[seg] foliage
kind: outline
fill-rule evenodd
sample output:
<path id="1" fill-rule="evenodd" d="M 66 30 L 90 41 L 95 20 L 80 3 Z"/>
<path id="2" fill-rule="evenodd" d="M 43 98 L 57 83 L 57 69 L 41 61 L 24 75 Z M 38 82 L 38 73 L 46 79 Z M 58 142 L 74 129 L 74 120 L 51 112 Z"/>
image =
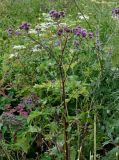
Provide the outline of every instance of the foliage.
<path id="1" fill-rule="evenodd" d="M 73 4 L 69 1 L 59 1 L 55 2 L 46 0 L 45 2 L 33 1 L 28 1 L 16 2 L 12 5 L 13 1 L 4 1 L 3 6 L 3 13 L 7 16 L 1 19 L 0 27 L 1 29 L 0 33 L 1 35 L 0 40 L 2 45 L 0 47 L 0 79 L 0 143 L 0 158 L 9 160 L 16 159 L 30 159 L 53 160 L 58 159 L 73 160 L 77 159 L 86 160 L 94 156 L 94 160 L 99 158 L 103 160 L 110 159 L 118 159 L 119 139 L 119 87 L 119 78 L 118 57 L 118 47 L 117 43 L 118 39 L 117 35 L 118 31 L 118 20 L 111 17 L 112 6 L 116 7 L 114 2 L 110 5 L 92 1 L 81 1 L 80 4 L 75 0 Z M 9 22 L 7 15 L 14 19 Z M 38 18 L 38 6 L 40 5 L 40 12 Z M 19 16 L 22 6 L 24 12 Z M 12 16 L 16 11 L 18 18 Z M 24 4 L 29 6 L 30 10 L 25 8 Z M 20 10 L 13 9 L 18 5 Z M 67 13 L 72 9 L 71 15 Z M 55 7 L 57 10 L 49 10 Z M 5 6 L 8 12 L 6 14 Z M 62 11 L 62 7 L 66 12 Z M 26 20 L 28 22 L 21 22 Z"/>

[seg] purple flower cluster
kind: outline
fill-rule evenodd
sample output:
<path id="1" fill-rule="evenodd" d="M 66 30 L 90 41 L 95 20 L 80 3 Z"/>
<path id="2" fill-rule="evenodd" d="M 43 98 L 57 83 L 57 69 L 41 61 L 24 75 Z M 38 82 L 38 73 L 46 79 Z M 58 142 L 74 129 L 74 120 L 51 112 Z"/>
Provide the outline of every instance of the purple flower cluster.
<path id="1" fill-rule="evenodd" d="M 64 32 L 68 33 L 72 33 L 72 29 L 71 29 L 68 27 L 64 27 Z"/>
<path id="2" fill-rule="evenodd" d="M 119 8 L 114 9 L 112 10 L 112 14 L 117 15 L 119 15 Z"/>
<path id="3" fill-rule="evenodd" d="M 65 27 L 58 29 L 57 34 L 59 36 L 63 35 L 61 34 L 64 33 L 72 33 L 72 29 L 68 28 L 70 27 L 65 26 Z"/>
<path id="4" fill-rule="evenodd" d="M 30 95 L 22 98 L 22 99 L 21 103 L 26 106 L 31 106 L 29 107 L 33 106 L 32 107 L 37 105 L 38 103 L 39 98 L 34 94 L 32 94 Z"/>
<path id="5" fill-rule="evenodd" d="M 6 113 L 6 114 L 11 115 L 12 114 L 17 115 L 15 114 L 20 115 L 24 117 L 27 117 L 28 116 L 28 112 L 27 112 L 22 104 L 17 104 L 19 105 L 14 108 L 10 105 L 9 105 L 5 107 Z"/>
<path id="6" fill-rule="evenodd" d="M 22 34 L 17 30 L 15 31 L 14 29 L 10 28 L 9 27 L 6 31 L 9 36 L 17 35 L 18 36 Z"/>
<path id="7" fill-rule="evenodd" d="M 14 115 L 19 115 L 24 117 L 28 117 L 29 114 L 32 110 L 34 106 L 38 105 L 39 98 L 36 96 L 38 95 L 32 94 L 29 96 L 27 96 L 22 98 L 20 103 L 15 107 L 14 107 L 9 104 L 5 106 L 5 113 L 9 115 L 13 114 Z"/>
<path id="8" fill-rule="evenodd" d="M 20 104 L 15 108 L 17 113 L 19 113 L 19 115 L 26 117 L 28 116 L 28 112 L 24 110 L 24 106 Z"/>
<path id="9" fill-rule="evenodd" d="M 24 22 L 19 26 L 19 29 L 23 30 L 21 29 L 23 29 L 27 31 L 29 30 L 30 26 L 28 23 Z"/>
<path id="10" fill-rule="evenodd" d="M 53 10 L 52 9 L 49 13 L 50 16 L 55 19 L 58 19 L 65 16 L 65 15 L 64 11 L 58 11 L 60 12 Z"/>
<path id="11" fill-rule="evenodd" d="M 82 38 L 86 38 L 88 36 L 91 40 L 93 37 L 93 33 L 91 32 L 87 32 L 87 30 L 83 28 L 79 27 L 79 26 L 72 29 L 69 29 L 71 28 L 64 26 L 66 27 L 58 29 L 57 34 L 59 36 L 61 36 L 64 32 L 67 33 L 72 33 L 77 36 L 81 36 Z"/>
<path id="12" fill-rule="evenodd" d="M 88 36 L 91 40 L 93 37 L 93 33 L 91 32 L 88 33 L 86 29 L 82 28 L 79 26 L 73 29 L 73 33 L 78 36 L 82 36 L 80 37 L 85 38 Z"/>
<path id="13" fill-rule="evenodd" d="M 60 36 L 61 36 L 63 32 L 63 29 L 61 27 L 59 30 L 58 28 L 57 35 Z"/>
<path id="14" fill-rule="evenodd" d="M 72 33 L 77 36 L 81 36 L 82 38 L 86 38 L 88 36 L 91 40 L 93 37 L 93 33 L 91 32 L 87 32 L 87 30 L 79 26 L 75 27 L 76 28 L 71 29 L 67 26 L 66 26 L 62 28 L 59 28 L 57 31 L 57 35 L 60 36 L 65 32 L 66 33 Z M 55 19 L 59 19 L 60 17 L 64 17 L 65 15 L 64 11 L 60 11 L 60 12 L 53 10 L 52 9 L 49 13 L 50 16 Z"/>
<path id="15" fill-rule="evenodd" d="M 93 33 L 91 32 L 89 32 L 89 38 L 92 39 L 93 37 Z"/>

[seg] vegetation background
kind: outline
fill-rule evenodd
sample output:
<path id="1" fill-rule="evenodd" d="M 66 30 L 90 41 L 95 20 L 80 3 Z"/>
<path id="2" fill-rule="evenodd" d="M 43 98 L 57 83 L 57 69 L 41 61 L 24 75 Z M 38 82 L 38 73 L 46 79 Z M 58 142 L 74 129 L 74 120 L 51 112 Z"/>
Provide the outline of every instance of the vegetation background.
<path id="1" fill-rule="evenodd" d="M 47 22 L 46 14 L 51 10 L 64 11 L 66 15 L 65 19 L 63 22 L 70 26 L 80 25 L 88 30 L 93 32 L 95 37 L 93 42 L 89 43 L 89 48 L 86 44 L 82 45 L 84 49 L 79 53 L 70 47 L 73 54 L 79 55 L 80 64 L 77 60 L 72 63 L 70 71 L 67 74 L 68 79 L 66 83 L 66 96 L 65 98 L 67 102 L 69 115 L 66 118 L 68 125 L 66 131 L 71 135 L 68 142 L 70 146 L 70 160 L 87 160 L 91 159 L 110 160 L 119 160 L 119 74 L 119 19 L 113 17 L 112 12 L 113 8 L 119 8 L 119 4 L 118 0 L 62 0 L 0 0 L 0 117 L 0 160 L 8 159 L 9 160 L 37 159 L 46 160 L 60 160 L 64 159 L 63 121 L 62 119 L 64 111 L 60 99 L 61 94 L 59 78 L 59 73 L 56 68 L 57 65 L 53 58 L 49 59 L 45 51 L 40 51 L 35 54 L 31 51 L 34 44 L 24 35 L 20 37 L 12 36 L 8 35 L 8 29 L 16 30 L 22 22 L 26 22 L 31 25 L 30 28 L 34 28 L 39 24 Z M 14 46 L 22 45 L 26 47 L 26 50 L 17 50 L 21 57 L 15 58 L 16 57 L 10 58 L 10 55 L 16 53 L 16 49 L 14 52 Z M 24 109 L 20 106 L 23 110 L 24 115 L 28 112 L 29 114 L 27 118 L 21 117 L 18 108 L 21 103 L 25 106 Z M 100 54 L 92 49 L 99 39 Z M 12 117 L 5 117 L 4 113 L 10 111 L 14 114 L 17 120 Z M 67 60 L 64 56 L 64 66 L 67 65 Z M 58 49 L 54 47 L 55 52 L 58 53 Z M 56 29 L 52 28 L 51 29 L 54 33 Z M 68 56 L 72 58 L 72 53 Z M 34 34 L 32 38 L 36 38 Z M 19 129 L 20 124 L 22 129 Z"/>

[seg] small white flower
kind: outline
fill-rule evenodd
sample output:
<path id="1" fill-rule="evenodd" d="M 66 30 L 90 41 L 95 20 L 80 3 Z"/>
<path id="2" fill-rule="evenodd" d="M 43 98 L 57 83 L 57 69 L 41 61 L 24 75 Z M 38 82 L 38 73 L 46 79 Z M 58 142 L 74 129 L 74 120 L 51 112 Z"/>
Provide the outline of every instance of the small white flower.
<path id="1" fill-rule="evenodd" d="M 33 48 L 32 51 L 34 52 L 38 52 L 40 50 L 36 48 Z"/>
<path id="2" fill-rule="evenodd" d="M 111 17 L 115 20 L 118 20 L 119 22 L 119 15 L 114 15 Z"/>
<path id="3" fill-rule="evenodd" d="M 59 23 L 60 27 L 66 27 L 68 25 L 65 23 L 60 23 L 60 25 Z"/>
<path id="4" fill-rule="evenodd" d="M 13 58 L 14 56 L 14 54 L 10 54 L 9 58 Z"/>
<path id="5" fill-rule="evenodd" d="M 15 45 L 14 47 L 13 45 L 13 49 L 19 49 L 17 50 L 21 49 L 23 49 L 27 48 L 23 45 Z"/>
<path id="6" fill-rule="evenodd" d="M 79 20 L 80 19 L 82 20 L 89 19 L 89 16 L 83 15 L 85 16 L 79 16 Z"/>
<path id="7" fill-rule="evenodd" d="M 119 71 L 119 69 L 115 67 L 112 67 L 111 70 L 114 71 Z"/>
<path id="8" fill-rule="evenodd" d="M 36 46 L 35 45 L 33 49 L 32 47 L 32 51 L 34 52 L 36 52 L 40 51 L 41 47 L 42 46 L 37 45 Z"/>
<path id="9" fill-rule="evenodd" d="M 9 58 L 17 57 L 18 56 L 18 52 L 17 52 L 13 54 L 10 54 Z"/>
<path id="10" fill-rule="evenodd" d="M 43 32 L 47 30 L 47 28 L 45 27 L 43 28 L 41 28 L 41 32 Z"/>
<path id="11" fill-rule="evenodd" d="M 44 22 L 46 23 L 41 23 L 39 27 L 40 27 L 41 31 L 41 32 L 45 31 L 50 27 L 55 25 L 57 23 L 53 22 Z"/>
<path id="12" fill-rule="evenodd" d="M 37 34 L 37 31 L 34 29 L 30 29 L 29 32 L 29 34 Z"/>
<path id="13" fill-rule="evenodd" d="M 84 19 L 89 19 L 89 16 L 85 15 L 82 15 L 79 11 L 78 15 L 79 19 L 83 20 Z"/>

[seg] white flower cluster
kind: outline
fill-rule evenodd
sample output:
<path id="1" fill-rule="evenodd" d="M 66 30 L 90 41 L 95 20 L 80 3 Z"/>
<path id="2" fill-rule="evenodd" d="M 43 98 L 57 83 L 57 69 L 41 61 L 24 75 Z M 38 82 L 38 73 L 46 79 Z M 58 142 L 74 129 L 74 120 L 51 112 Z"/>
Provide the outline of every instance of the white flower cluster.
<path id="1" fill-rule="evenodd" d="M 32 47 L 32 51 L 34 52 L 37 52 L 41 50 L 41 46 L 39 45 L 35 45 L 33 49 Z"/>
<path id="2" fill-rule="evenodd" d="M 30 29 L 29 32 L 29 34 L 37 34 L 37 31 L 34 29 Z"/>
<path id="3" fill-rule="evenodd" d="M 12 49 L 18 50 L 27 48 L 23 45 L 16 45 L 12 47 L 14 48 Z"/>
<path id="4" fill-rule="evenodd" d="M 9 58 L 11 58 L 15 57 L 15 58 L 18 56 L 18 52 L 17 52 L 10 54 Z"/>
<path id="5" fill-rule="evenodd" d="M 89 19 L 89 16 L 85 15 L 82 15 L 81 13 L 78 13 L 78 18 L 82 20 L 88 19 L 87 20 Z"/>

